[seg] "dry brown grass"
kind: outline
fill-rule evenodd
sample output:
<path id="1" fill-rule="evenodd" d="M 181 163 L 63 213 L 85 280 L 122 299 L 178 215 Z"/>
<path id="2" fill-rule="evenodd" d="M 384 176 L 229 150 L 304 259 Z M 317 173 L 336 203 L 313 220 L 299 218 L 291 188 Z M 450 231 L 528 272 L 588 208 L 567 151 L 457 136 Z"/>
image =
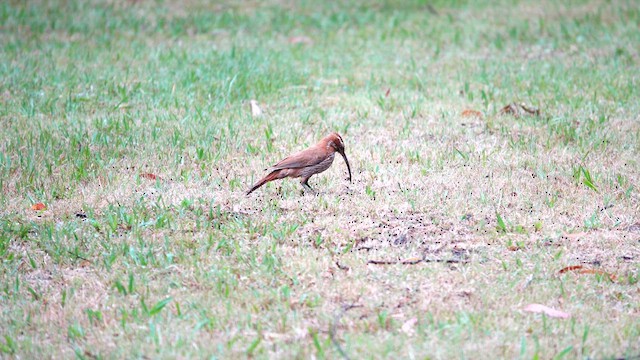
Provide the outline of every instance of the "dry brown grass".
<path id="1" fill-rule="evenodd" d="M 527 3 L 434 3 L 438 16 L 419 4 L 304 4 L 275 2 L 243 4 L 113 2 L 79 7 L 74 17 L 48 6 L 44 15 L 23 4 L 5 5 L 10 32 L 0 34 L 8 46 L 0 58 L 12 67 L 0 68 L 4 109 L 0 110 L 1 187 L 0 234 L 0 349 L 4 357 L 127 358 L 259 357 L 264 358 L 630 358 L 640 354 L 639 260 L 640 256 L 640 126 L 637 100 L 637 11 L 624 3 L 591 1 L 579 4 Z M 343 135 L 354 176 L 349 184 L 342 159 L 310 182 L 318 195 L 303 195 L 298 181 L 271 182 L 248 197 L 243 192 L 268 165 L 315 142 L 331 130 Z M 540 115 L 505 116 L 499 110 L 513 101 L 540 109 Z M 534 302 L 570 313 L 568 320 L 523 311 Z M 258 99 L 265 116 L 253 119 L 248 108 L 250 99 Z M 291 45 L 290 36 L 307 36 L 313 41 Z M 45 202 L 46 211 L 31 210 L 34 202 Z M 483 116 L 463 116 L 469 108 Z"/>

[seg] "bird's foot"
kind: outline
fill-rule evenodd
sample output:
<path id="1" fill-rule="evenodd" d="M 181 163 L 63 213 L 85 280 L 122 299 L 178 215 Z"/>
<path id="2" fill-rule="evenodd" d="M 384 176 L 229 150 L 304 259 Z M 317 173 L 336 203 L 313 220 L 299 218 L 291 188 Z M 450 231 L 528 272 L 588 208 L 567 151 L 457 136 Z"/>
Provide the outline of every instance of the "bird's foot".
<path id="1" fill-rule="evenodd" d="M 307 184 L 302 184 L 303 186 L 302 195 L 309 194 L 318 196 L 318 192 L 313 189 Z"/>

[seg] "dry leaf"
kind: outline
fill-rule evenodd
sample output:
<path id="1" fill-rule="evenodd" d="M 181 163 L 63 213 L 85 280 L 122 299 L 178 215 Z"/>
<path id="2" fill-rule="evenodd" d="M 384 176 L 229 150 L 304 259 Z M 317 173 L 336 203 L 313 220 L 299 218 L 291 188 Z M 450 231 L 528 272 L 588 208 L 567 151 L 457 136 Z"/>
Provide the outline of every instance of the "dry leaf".
<path id="1" fill-rule="evenodd" d="M 512 103 L 505 106 L 500 110 L 500 114 L 504 115 L 505 114 L 509 114 L 518 117 L 519 115 L 519 111 L 517 105 L 514 103 Z"/>
<path id="2" fill-rule="evenodd" d="M 262 335 L 265 339 L 272 341 L 274 340 L 278 340 L 282 339 L 284 335 L 282 334 L 271 332 L 263 332 Z"/>
<path id="3" fill-rule="evenodd" d="M 615 274 L 610 274 L 602 270 L 596 269 L 586 269 L 581 265 L 575 265 L 573 266 L 569 266 L 562 269 L 558 272 L 561 274 L 565 273 L 570 271 L 576 274 L 592 274 L 606 276 L 608 277 L 610 281 L 614 282 L 617 278 Z"/>
<path id="4" fill-rule="evenodd" d="M 253 117 L 258 117 L 262 116 L 262 111 L 258 104 L 256 100 L 250 100 L 251 113 Z"/>
<path id="5" fill-rule="evenodd" d="M 294 45 L 299 44 L 311 45 L 313 44 L 313 40 L 309 37 L 305 36 L 294 36 L 289 38 L 289 43 Z"/>
<path id="6" fill-rule="evenodd" d="M 570 271 L 574 271 L 576 270 L 583 269 L 583 266 L 581 265 L 575 265 L 573 266 L 568 266 L 564 268 L 559 271 L 560 274 Z"/>
<path id="7" fill-rule="evenodd" d="M 577 240 L 583 237 L 588 234 L 585 232 L 581 232 L 577 233 L 565 234 L 562 236 L 570 240 Z"/>
<path id="8" fill-rule="evenodd" d="M 519 290 L 522 291 L 526 289 L 531 283 L 534 279 L 534 277 L 531 273 L 526 279 L 521 282 L 519 286 Z"/>
<path id="9" fill-rule="evenodd" d="M 595 269 L 583 269 L 576 272 L 579 274 L 592 274 L 606 276 L 608 277 L 610 281 L 614 282 L 617 278 L 615 274 L 610 274 L 601 270 Z"/>
<path id="10" fill-rule="evenodd" d="M 158 178 L 157 175 L 150 173 L 143 173 L 139 175 L 141 176 L 139 177 L 152 180 L 156 180 Z"/>
<path id="11" fill-rule="evenodd" d="M 544 305 L 538 304 L 529 304 L 522 309 L 527 312 L 538 313 L 542 313 L 550 317 L 566 319 L 570 317 L 570 314 L 566 313 L 562 311 L 551 308 Z"/>
<path id="12" fill-rule="evenodd" d="M 530 108 L 523 104 L 520 104 L 520 107 L 526 112 L 531 115 L 540 116 L 540 110 L 536 108 Z"/>
<path id="13" fill-rule="evenodd" d="M 499 113 L 499 114 L 503 115 L 507 114 L 515 117 L 519 117 L 525 114 L 533 115 L 538 116 L 540 115 L 540 110 L 535 108 L 531 108 L 523 104 L 511 103 L 502 108 Z"/>
<path id="14" fill-rule="evenodd" d="M 470 109 L 466 109 L 461 113 L 462 117 L 474 117 L 482 119 L 483 116 L 481 112 L 476 110 Z"/>
<path id="15" fill-rule="evenodd" d="M 406 333 L 405 334 L 410 336 L 414 334 L 415 330 L 414 331 L 414 326 L 415 326 L 417 322 L 417 318 L 411 318 L 404 323 L 401 328 L 402 332 Z"/>
<path id="16" fill-rule="evenodd" d="M 41 203 L 37 203 L 31 206 L 32 209 L 38 211 L 45 210 L 46 208 L 45 204 Z"/>

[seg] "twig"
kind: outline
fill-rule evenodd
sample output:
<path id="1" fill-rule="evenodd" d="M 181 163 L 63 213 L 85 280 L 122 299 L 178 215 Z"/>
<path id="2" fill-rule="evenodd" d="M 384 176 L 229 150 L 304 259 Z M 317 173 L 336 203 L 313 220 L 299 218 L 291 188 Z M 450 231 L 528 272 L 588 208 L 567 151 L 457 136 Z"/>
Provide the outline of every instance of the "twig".
<path id="1" fill-rule="evenodd" d="M 381 265 L 389 265 L 398 264 L 398 261 L 394 261 L 376 260 L 370 260 L 366 263 L 368 264 Z"/>
<path id="2" fill-rule="evenodd" d="M 526 106 L 523 104 L 519 104 L 520 107 L 526 112 L 532 115 L 539 116 L 540 114 L 540 110 L 535 108 L 530 108 Z"/>
<path id="3" fill-rule="evenodd" d="M 620 357 L 614 359 L 616 360 L 640 360 L 640 354 L 638 355 L 633 355 L 629 357 Z"/>
<path id="4" fill-rule="evenodd" d="M 450 264 L 455 263 L 461 263 L 465 264 L 470 262 L 468 260 L 451 258 L 452 259 L 423 259 L 424 262 L 441 262 Z"/>
<path id="5" fill-rule="evenodd" d="M 413 265 L 418 264 L 422 262 L 427 262 L 425 263 L 431 262 L 454 263 L 468 263 L 468 260 L 458 259 L 430 259 L 424 258 L 426 259 L 412 259 L 400 261 L 376 260 L 369 260 L 366 264 L 383 265 L 393 265 L 397 264 L 406 265 Z"/>
<path id="6" fill-rule="evenodd" d="M 354 250 L 358 251 L 363 250 L 369 251 L 374 249 L 373 247 L 369 247 L 363 246 L 364 247 L 359 247 Z"/>
<path id="7" fill-rule="evenodd" d="M 518 110 L 521 109 L 526 113 L 536 116 L 540 116 L 540 110 L 536 108 L 531 108 L 521 103 L 510 103 L 502 108 L 499 113 L 502 115 L 506 114 L 510 114 L 518 118 L 522 113 Z"/>
<path id="8" fill-rule="evenodd" d="M 354 308 L 362 307 L 362 305 L 349 304 L 351 305 L 343 305 L 340 312 L 335 315 L 332 325 L 330 326 L 329 333 L 330 338 L 336 349 L 343 359 L 349 360 L 350 359 L 335 337 L 336 325 L 347 311 Z"/>
<path id="9" fill-rule="evenodd" d="M 67 250 L 67 252 L 71 255 L 75 256 L 78 259 L 86 261 L 90 263 L 92 263 L 91 261 L 77 254 Z"/>
<path id="10" fill-rule="evenodd" d="M 439 15 L 439 14 L 432 4 L 427 4 L 427 9 L 431 14 L 435 15 Z"/>

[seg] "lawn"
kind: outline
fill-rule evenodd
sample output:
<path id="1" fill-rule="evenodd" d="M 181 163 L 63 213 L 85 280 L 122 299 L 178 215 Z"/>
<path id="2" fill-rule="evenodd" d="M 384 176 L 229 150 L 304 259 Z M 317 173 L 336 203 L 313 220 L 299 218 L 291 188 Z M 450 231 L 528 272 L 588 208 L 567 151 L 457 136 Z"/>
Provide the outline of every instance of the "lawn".
<path id="1" fill-rule="evenodd" d="M 8 1 L 0 1 L 0 358 L 381 358 L 638 359 L 640 352 L 640 11 L 636 1 L 443 1 L 145 1 Z M 245 191 L 280 159 L 314 144 L 332 131 L 342 134 L 354 177 L 350 184 L 345 163 L 338 155 L 331 169 L 309 180 L 316 193 L 304 192 L 298 180 L 273 181 L 246 197 Z M 262 116 L 252 115 L 251 99 L 262 109 Z M 532 303 L 549 307 L 541 314 Z"/>

